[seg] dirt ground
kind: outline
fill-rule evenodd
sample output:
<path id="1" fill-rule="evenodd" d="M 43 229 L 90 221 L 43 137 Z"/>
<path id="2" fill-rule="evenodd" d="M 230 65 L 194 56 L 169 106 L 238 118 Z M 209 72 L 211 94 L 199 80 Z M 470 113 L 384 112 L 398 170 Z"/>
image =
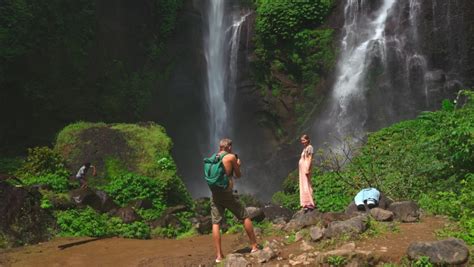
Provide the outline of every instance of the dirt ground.
<path id="1" fill-rule="evenodd" d="M 112 266 L 116 267 L 125 266 L 213 266 L 214 252 L 211 235 L 207 235 L 178 240 L 137 240 L 117 238 L 110 238 L 97 240 L 76 245 L 63 249 L 58 248 L 58 246 L 83 241 L 94 240 L 89 238 L 60 238 L 41 244 L 18 248 L 0 252 L 0 266 Z M 420 223 L 399 224 L 400 231 L 387 233 L 368 239 L 357 241 L 356 245 L 357 249 L 374 251 L 388 261 L 397 262 L 406 254 L 406 250 L 410 243 L 416 241 L 427 241 L 436 240 L 435 231 L 443 227 L 447 220 L 437 217 L 424 217 Z M 222 240 L 224 252 L 228 253 L 246 248 L 246 239 L 241 235 L 224 235 Z M 299 255 L 299 244 L 295 243 L 286 247 L 282 252 L 283 260 L 271 262 L 270 267 L 279 263 L 287 263 L 289 254 Z"/>

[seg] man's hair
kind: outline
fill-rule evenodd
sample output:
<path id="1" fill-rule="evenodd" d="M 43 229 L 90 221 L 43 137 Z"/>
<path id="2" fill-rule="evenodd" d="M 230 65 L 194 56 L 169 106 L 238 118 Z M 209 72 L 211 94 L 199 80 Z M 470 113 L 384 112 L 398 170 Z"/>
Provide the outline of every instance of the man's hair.
<path id="1" fill-rule="evenodd" d="M 221 149 L 221 150 L 226 148 L 232 145 L 232 140 L 227 138 L 223 138 L 225 139 L 221 139 L 219 143 L 219 149 Z"/>

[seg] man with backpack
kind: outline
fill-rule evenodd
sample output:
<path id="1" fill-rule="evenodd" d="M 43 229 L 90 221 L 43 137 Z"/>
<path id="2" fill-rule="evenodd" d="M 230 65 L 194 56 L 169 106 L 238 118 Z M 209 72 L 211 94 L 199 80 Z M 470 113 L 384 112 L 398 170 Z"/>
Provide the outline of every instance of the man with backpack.
<path id="1" fill-rule="evenodd" d="M 232 153 L 232 141 L 226 138 L 219 141 L 219 152 L 208 158 L 204 159 L 204 168 L 205 178 L 209 186 L 212 193 L 211 208 L 212 225 L 213 238 L 216 249 L 216 263 L 221 262 L 224 257 L 221 246 L 220 228 L 220 224 L 223 220 L 225 209 L 229 209 L 239 220 L 243 220 L 244 228 L 250 240 L 251 246 L 251 252 L 257 252 L 258 248 L 252 222 L 245 208 L 237 198 L 233 195 L 233 176 L 237 177 L 241 176 L 240 168 L 241 162 L 237 155 Z"/>

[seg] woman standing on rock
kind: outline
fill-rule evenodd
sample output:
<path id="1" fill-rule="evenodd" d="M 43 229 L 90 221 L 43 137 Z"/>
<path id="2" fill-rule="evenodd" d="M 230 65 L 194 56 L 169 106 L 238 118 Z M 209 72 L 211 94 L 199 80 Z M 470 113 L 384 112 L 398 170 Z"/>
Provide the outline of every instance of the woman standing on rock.
<path id="1" fill-rule="evenodd" d="M 300 200 L 300 204 L 305 212 L 313 210 L 315 206 L 313 199 L 313 190 L 311 184 L 311 176 L 313 156 L 314 151 L 312 146 L 310 143 L 310 139 L 307 134 L 303 134 L 300 139 L 301 143 L 304 148 L 301 154 L 301 157 L 299 161 L 299 182 Z"/>

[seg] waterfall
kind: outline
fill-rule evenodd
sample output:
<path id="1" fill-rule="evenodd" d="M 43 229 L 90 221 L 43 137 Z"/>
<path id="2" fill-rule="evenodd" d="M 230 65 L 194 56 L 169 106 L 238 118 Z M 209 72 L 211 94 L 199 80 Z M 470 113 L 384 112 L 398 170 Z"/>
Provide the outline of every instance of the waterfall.
<path id="1" fill-rule="evenodd" d="M 345 9 L 345 15 L 344 36 L 342 40 L 342 52 L 337 67 L 338 75 L 331 95 L 329 117 L 325 119 L 325 124 L 333 126 L 332 131 L 338 138 L 344 138 L 348 135 L 359 135 L 364 131 L 363 127 L 367 119 L 367 115 L 364 109 L 367 105 L 365 96 L 366 88 L 363 82 L 370 62 L 370 56 L 376 56 L 385 62 L 384 44 L 385 46 L 384 33 L 385 23 L 387 18 L 389 9 L 393 6 L 396 0 L 385 0 L 377 13 L 372 20 L 370 20 L 368 3 L 364 0 L 348 0 Z"/>
<path id="2" fill-rule="evenodd" d="M 337 146 L 335 141 L 353 137 L 357 139 L 364 136 L 367 132 L 376 130 L 401 120 L 413 118 L 423 110 L 433 110 L 438 108 L 442 99 L 452 97 L 462 86 L 458 66 L 449 58 L 460 58 L 465 49 L 462 42 L 456 42 L 463 50 L 448 47 L 453 43 L 448 36 L 455 30 L 449 24 L 455 22 L 458 26 L 463 24 L 449 17 L 451 7 L 459 8 L 452 2 L 442 2 L 447 10 L 438 9 L 436 0 L 432 0 L 433 10 L 429 10 L 431 3 L 420 0 L 384 0 L 377 3 L 367 0 L 347 0 L 344 11 L 345 22 L 341 42 L 341 52 L 338 59 L 334 84 L 327 103 L 313 128 L 320 145 L 326 142 L 330 145 Z M 448 23 L 443 22 L 444 28 L 439 27 L 440 23 L 435 22 L 438 17 L 434 18 L 432 24 L 425 23 L 423 11 L 434 12 L 442 11 L 447 13 L 442 17 L 452 21 Z M 445 48 L 449 53 L 441 61 L 439 57 L 427 57 L 440 44 L 449 46 Z M 435 38 L 439 42 L 427 46 L 426 37 Z M 428 33 L 442 31 L 444 35 L 430 35 Z"/>
<path id="3" fill-rule="evenodd" d="M 224 0 L 210 0 L 208 6 L 208 33 L 207 44 L 205 44 L 205 54 L 207 65 L 207 101 L 209 112 L 209 124 L 210 138 L 209 143 L 211 148 L 215 149 L 217 141 L 220 137 L 226 134 L 226 129 L 228 129 L 227 120 L 228 114 L 225 93 L 225 36 L 224 13 L 225 9 Z"/>
<path id="4" fill-rule="evenodd" d="M 208 21 L 207 38 L 205 38 L 205 56 L 207 64 L 207 85 L 206 96 L 209 115 L 209 146 L 212 152 L 216 149 L 217 143 L 221 138 L 232 135 L 232 107 L 236 89 L 236 82 L 238 74 L 238 68 L 237 68 L 239 49 L 241 27 L 249 13 L 245 14 L 241 14 L 240 10 L 234 11 L 228 8 L 225 0 L 208 0 Z"/>

